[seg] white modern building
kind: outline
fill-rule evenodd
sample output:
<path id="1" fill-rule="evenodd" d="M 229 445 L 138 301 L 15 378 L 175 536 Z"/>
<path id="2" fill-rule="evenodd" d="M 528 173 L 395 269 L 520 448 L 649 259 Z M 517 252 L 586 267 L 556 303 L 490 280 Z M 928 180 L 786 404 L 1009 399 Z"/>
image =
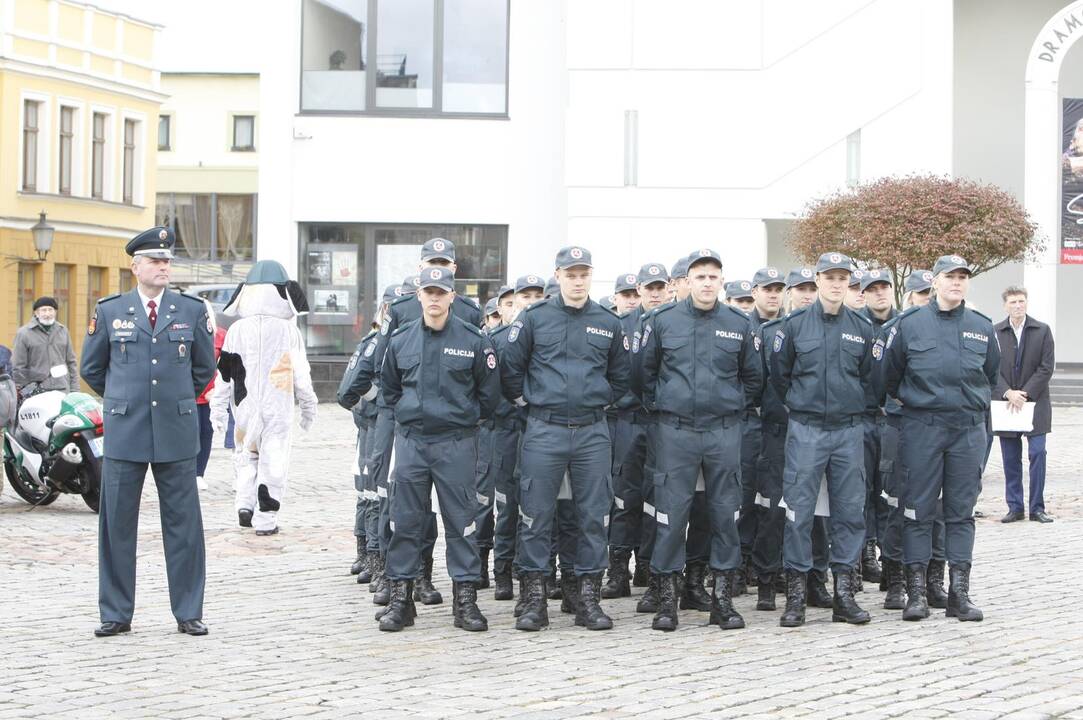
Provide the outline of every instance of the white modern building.
<path id="1" fill-rule="evenodd" d="M 1027 61 L 1046 23 L 1064 23 L 1065 0 L 742 0 L 288 0 L 263 30 L 257 142 L 267 165 L 259 176 L 258 258 L 277 258 L 306 283 L 314 311 L 305 324 L 311 354 L 347 355 L 367 328 L 380 291 L 415 270 L 418 246 L 431 236 L 449 237 L 459 247 L 459 291 L 484 299 L 508 277 L 549 271 L 557 248 L 575 242 L 593 250 L 597 293 L 606 294 L 616 276 L 654 259 L 669 264 L 696 247 L 715 246 L 725 258 L 728 278 L 748 277 L 764 263 L 792 266 L 785 236 L 809 200 L 855 183 L 895 174 L 944 173 L 993 182 L 1020 197 L 1051 238 L 1041 267 L 1006 266 L 975 279 L 973 301 L 998 320 L 1003 286 L 1028 282 L 1034 316 L 1057 325 L 1060 361 L 1083 361 L 1083 335 L 1074 331 L 1070 313 L 1083 299 L 1083 267 L 1059 264 L 1060 98 L 1083 97 L 1083 53 L 1068 53 L 1074 31 L 1070 20 L 1036 47 L 1055 56 L 1026 92 Z M 1025 112 L 1030 94 L 1046 101 Z"/>

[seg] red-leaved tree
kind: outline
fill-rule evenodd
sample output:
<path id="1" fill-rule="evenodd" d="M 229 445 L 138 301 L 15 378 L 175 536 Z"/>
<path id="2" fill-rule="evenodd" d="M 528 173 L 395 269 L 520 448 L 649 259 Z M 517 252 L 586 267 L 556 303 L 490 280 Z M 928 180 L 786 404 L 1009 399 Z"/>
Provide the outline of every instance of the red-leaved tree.
<path id="1" fill-rule="evenodd" d="M 804 262 L 813 264 L 822 253 L 833 251 L 845 252 L 862 268 L 882 268 L 892 273 L 896 302 L 901 302 L 903 282 L 913 269 L 931 269 L 936 259 L 943 255 L 960 255 L 968 261 L 975 275 L 1009 262 L 1033 259 L 1043 251 L 1043 243 L 1024 209 L 1011 195 L 996 186 L 942 176 L 916 175 L 884 178 L 810 202 L 789 240 L 790 249 Z"/>

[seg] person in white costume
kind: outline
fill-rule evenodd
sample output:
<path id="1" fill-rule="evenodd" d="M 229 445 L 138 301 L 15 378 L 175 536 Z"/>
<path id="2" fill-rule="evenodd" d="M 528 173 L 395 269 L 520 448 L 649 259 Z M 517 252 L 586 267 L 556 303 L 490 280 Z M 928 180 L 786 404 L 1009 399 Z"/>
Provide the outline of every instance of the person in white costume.
<path id="1" fill-rule="evenodd" d="M 229 327 L 218 363 L 219 373 L 211 400 L 211 420 L 216 433 L 225 429 L 227 421 L 227 408 L 232 410 L 236 422 L 234 459 L 236 491 L 235 505 L 241 527 L 254 527 L 257 535 L 266 536 L 278 533 L 277 515 L 286 489 L 295 399 L 300 406 L 302 430 L 307 431 L 315 419 L 318 400 L 313 390 L 304 342 L 296 324 L 296 317 L 309 309 L 297 282 L 289 280 L 284 268 L 276 261 L 259 261 L 250 271 L 245 282 L 241 283 L 223 312 L 240 318 Z"/>

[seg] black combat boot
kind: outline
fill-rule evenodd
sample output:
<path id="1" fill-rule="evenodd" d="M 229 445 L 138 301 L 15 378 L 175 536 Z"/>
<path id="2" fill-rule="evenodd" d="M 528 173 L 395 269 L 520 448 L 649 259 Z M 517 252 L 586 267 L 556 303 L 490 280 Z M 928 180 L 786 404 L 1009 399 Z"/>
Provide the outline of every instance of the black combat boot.
<path id="1" fill-rule="evenodd" d="M 954 564 L 949 567 L 949 589 L 946 612 L 946 617 L 955 617 L 960 621 L 983 621 L 983 614 L 981 610 L 971 603 L 969 596 L 969 580 L 971 568 L 971 563 Z"/>
<path id="2" fill-rule="evenodd" d="M 809 571 L 806 585 L 807 597 L 806 602 L 810 607 L 825 608 L 833 608 L 833 597 L 826 589 L 826 584 L 825 571 L 814 570 Z"/>
<path id="3" fill-rule="evenodd" d="M 637 556 L 635 568 L 632 578 L 632 587 L 649 587 L 650 583 L 650 577 L 649 558 Z"/>
<path id="4" fill-rule="evenodd" d="M 487 619 L 483 616 L 477 605 L 477 588 L 474 582 L 453 582 L 453 608 L 454 626 L 471 632 L 484 631 L 488 629 Z"/>
<path id="5" fill-rule="evenodd" d="M 906 585 L 908 598 L 902 616 L 903 620 L 910 621 L 918 621 L 927 618 L 930 613 L 926 593 L 926 563 L 913 563 L 905 566 Z"/>
<path id="6" fill-rule="evenodd" d="M 943 609 L 947 608 L 948 604 L 948 596 L 944 588 L 944 575 L 945 561 L 930 560 L 927 566 L 926 578 L 927 600 L 930 608 Z"/>
<path id="7" fill-rule="evenodd" d="M 390 593 L 390 601 L 387 607 L 378 618 L 380 631 L 400 632 L 404 627 L 413 626 L 416 615 L 416 609 L 412 599 L 413 581 L 389 581 Z"/>
<path id="8" fill-rule="evenodd" d="M 386 606 L 389 604 L 391 595 L 391 583 L 386 574 L 386 567 L 385 558 L 382 558 L 379 570 L 379 575 L 374 577 L 373 584 L 377 587 L 373 593 L 373 603 L 382 606 Z"/>
<path id="9" fill-rule="evenodd" d="M 832 622 L 845 622 L 851 624 L 865 624 L 871 621 L 870 614 L 858 606 L 854 598 L 855 571 L 833 571 L 834 585 L 834 590 Z"/>
<path id="10" fill-rule="evenodd" d="M 574 624 L 592 630 L 607 630 L 613 627 L 612 621 L 604 612 L 599 604 L 603 573 L 598 571 L 597 573 L 578 576 L 578 596 Z"/>
<path id="11" fill-rule="evenodd" d="M 863 580 L 872 583 L 878 583 L 881 581 L 882 571 L 881 567 L 877 560 L 877 546 L 875 538 L 866 541 L 863 550 L 860 563 L 861 568 L 860 572 Z"/>
<path id="12" fill-rule="evenodd" d="M 763 611 L 774 611 L 776 608 L 775 574 L 771 573 L 758 574 L 757 599 L 756 610 Z"/>
<path id="13" fill-rule="evenodd" d="M 527 599 L 525 575 L 522 571 L 517 571 L 517 579 L 519 586 L 519 596 L 516 602 L 513 612 L 513 616 L 517 618 L 521 616 L 525 608 Z"/>
<path id="14" fill-rule="evenodd" d="M 366 554 L 366 562 L 365 566 L 357 576 L 357 584 L 370 584 L 375 577 L 379 555 L 378 551 L 368 551 Z"/>
<path id="15" fill-rule="evenodd" d="M 433 586 L 432 579 L 433 562 L 432 558 L 424 558 L 419 571 L 419 576 L 415 582 L 413 598 L 424 605 L 436 605 L 442 603 L 442 594 Z"/>
<path id="16" fill-rule="evenodd" d="M 366 551 L 366 539 L 361 536 L 356 537 L 357 553 L 356 557 L 351 566 L 350 571 L 351 575 L 357 575 L 367 570 L 367 563 L 368 559 Z M 363 582 L 369 582 L 367 580 Z"/>
<path id="17" fill-rule="evenodd" d="M 610 599 L 630 596 L 630 580 L 629 563 L 632 550 L 623 548 L 610 548 L 608 578 L 601 590 L 601 598 Z"/>
<path id="18" fill-rule="evenodd" d="M 652 629 L 667 632 L 674 631 L 677 627 L 679 622 L 677 609 L 679 589 L 681 581 L 679 572 L 658 576 L 658 610 L 652 622 Z"/>
<path id="19" fill-rule="evenodd" d="M 743 555 L 743 570 L 747 588 L 755 587 L 758 586 L 758 574 L 754 571 L 751 555 Z M 713 580 L 713 572 L 709 575 Z"/>
<path id="20" fill-rule="evenodd" d="M 481 564 L 480 579 L 476 587 L 478 589 L 486 589 L 490 587 L 489 569 L 489 557 L 491 552 L 491 548 L 479 548 L 479 555 Z"/>
<path id="21" fill-rule="evenodd" d="M 887 586 L 883 605 L 884 609 L 900 610 L 905 608 L 907 599 L 905 576 L 901 562 L 884 557 L 882 561 L 883 567 L 883 576 L 886 580 Z"/>
<path id="22" fill-rule="evenodd" d="M 494 599 L 498 601 L 505 601 L 512 600 L 514 596 L 512 577 L 512 571 L 510 563 L 502 563 L 498 562 L 494 564 L 494 573 L 493 577 L 494 589 Z"/>
<path id="23" fill-rule="evenodd" d="M 743 571 L 744 564 L 742 562 L 742 571 L 732 574 L 731 597 L 738 597 L 746 593 L 748 587 L 746 574 Z"/>
<path id="24" fill-rule="evenodd" d="M 785 574 L 787 586 L 786 597 L 786 607 L 780 618 L 780 627 L 801 627 L 805 622 L 806 590 L 806 573 L 796 570 L 786 569 Z"/>
<path id="25" fill-rule="evenodd" d="M 561 605 L 560 609 L 562 613 L 571 614 L 576 615 L 579 598 L 578 597 L 578 582 L 576 577 L 573 572 L 562 570 L 560 575 L 561 597 Z"/>
<path id="26" fill-rule="evenodd" d="M 662 576 L 652 572 L 650 578 L 648 588 L 637 603 L 636 610 L 637 613 L 657 613 L 660 607 L 659 602 L 660 583 L 662 582 Z"/>
<path id="27" fill-rule="evenodd" d="M 712 608 L 712 602 L 711 595 L 704 589 L 704 577 L 707 564 L 700 562 L 690 564 L 686 567 L 683 590 L 680 597 L 680 608 L 697 610 L 708 613 Z"/>
<path id="28" fill-rule="evenodd" d="M 530 631 L 538 631 L 548 626 L 549 622 L 547 610 L 547 591 L 546 587 L 547 573 L 533 572 L 531 573 L 524 573 L 521 593 L 523 604 L 522 612 L 518 615 L 515 626 L 517 630 Z"/>
<path id="29" fill-rule="evenodd" d="M 718 626 L 724 630 L 738 629 L 746 627 L 743 617 L 734 609 L 729 591 L 733 587 L 732 575 L 744 573 L 742 568 L 737 570 L 719 571 L 714 572 L 715 580 L 712 595 L 709 624 Z"/>
<path id="30" fill-rule="evenodd" d="M 377 551 L 370 564 L 372 574 L 372 578 L 369 583 L 368 591 L 372 593 L 376 592 L 382 584 L 381 579 L 383 575 L 385 567 L 384 556 Z"/>
<path id="31" fill-rule="evenodd" d="M 853 580 L 852 585 L 855 592 L 863 592 L 862 568 L 862 564 L 860 561 L 853 566 Z"/>
<path id="32" fill-rule="evenodd" d="M 557 567 L 555 563 L 551 563 L 547 586 L 548 599 L 562 599 L 563 595 L 561 586 L 558 579 Z"/>

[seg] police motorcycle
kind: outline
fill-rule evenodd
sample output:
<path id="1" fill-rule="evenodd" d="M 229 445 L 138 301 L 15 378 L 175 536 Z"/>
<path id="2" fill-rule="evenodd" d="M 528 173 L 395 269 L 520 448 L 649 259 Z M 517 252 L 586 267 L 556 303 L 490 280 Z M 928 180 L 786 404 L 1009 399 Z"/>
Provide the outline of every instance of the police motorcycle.
<path id="1" fill-rule="evenodd" d="M 30 504 L 42 506 L 50 504 L 62 493 L 80 494 L 89 508 L 97 513 L 99 506 L 102 458 L 103 454 L 103 420 L 101 404 L 89 395 L 81 392 L 41 391 L 31 387 L 27 397 L 18 408 L 15 423 L 3 427 L 3 461 L 5 474 L 14 491 Z"/>

